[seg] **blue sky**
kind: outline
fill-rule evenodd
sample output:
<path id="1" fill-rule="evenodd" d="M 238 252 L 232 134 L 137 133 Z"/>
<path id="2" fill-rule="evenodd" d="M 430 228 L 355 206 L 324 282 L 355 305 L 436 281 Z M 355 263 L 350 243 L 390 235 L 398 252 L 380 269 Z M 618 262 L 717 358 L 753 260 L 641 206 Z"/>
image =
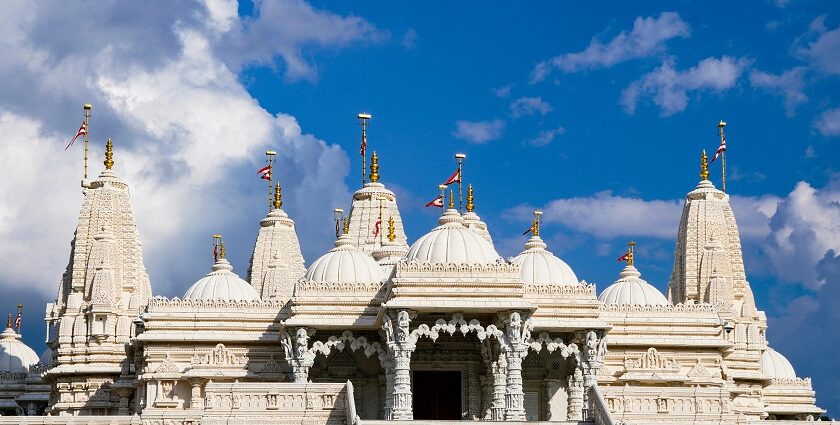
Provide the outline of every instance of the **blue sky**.
<path id="1" fill-rule="evenodd" d="M 225 233 L 233 266 L 243 276 L 263 207 L 264 188 L 252 173 L 266 148 L 277 148 L 287 210 L 297 222 L 308 265 L 330 245 L 332 207 L 345 206 L 360 183 L 356 112 L 372 112 L 369 143 L 380 155 L 384 183 L 397 192 L 410 241 L 432 228 L 437 212 L 422 207 L 454 168 L 453 153 L 466 152 L 465 179 L 476 186 L 477 212 L 488 222 L 500 252 L 507 257 L 521 249 L 529 212 L 535 207 L 546 210 L 544 232 L 550 247 L 573 267 L 578 276 L 603 288 L 618 277 L 617 258 L 629 238 L 639 242 L 638 264 L 645 278 L 664 292 L 672 265 L 674 238 L 684 195 L 696 185 L 700 150 L 717 147 L 717 120 L 727 120 L 729 190 L 741 229 L 748 275 L 760 307 L 768 313 L 770 344 L 790 358 L 799 375 L 813 377 L 819 404 L 836 416 L 840 410 L 840 367 L 831 358 L 840 332 L 840 310 L 830 301 L 840 294 L 840 84 L 840 12 L 835 3 L 810 1 L 690 2 L 648 2 L 634 9 L 619 1 L 585 7 L 552 2 L 415 4 L 387 2 L 174 2 L 167 11 L 110 2 L 94 10 L 78 5 L 51 7 L 11 2 L 0 7 L 15 23 L 1 31 L 9 42 L 0 47 L 0 129 L 11 135 L 0 147 L 7 179 L 0 191 L 4 204 L 0 234 L 8 243 L 0 251 L 0 284 L 8 311 L 21 299 L 27 304 L 25 339 L 40 350 L 42 303 L 52 297 L 64 267 L 80 201 L 78 152 L 55 149 L 78 125 L 81 102 L 94 103 L 93 139 L 115 138 L 118 171 L 130 184 L 154 293 L 175 297 L 207 271 L 210 233 Z M 102 160 L 94 144 L 94 171 Z M 716 163 L 711 172 L 718 185 L 720 169 Z M 69 25 L 81 15 L 89 25 Z"/>

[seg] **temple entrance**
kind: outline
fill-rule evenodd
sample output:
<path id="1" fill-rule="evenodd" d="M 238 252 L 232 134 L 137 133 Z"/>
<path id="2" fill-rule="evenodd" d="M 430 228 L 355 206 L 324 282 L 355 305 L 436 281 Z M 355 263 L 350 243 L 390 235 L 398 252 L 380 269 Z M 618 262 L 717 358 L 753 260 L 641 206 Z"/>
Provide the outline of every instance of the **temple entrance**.
<path id="1" fill-rule="evenodd" d="M 413 371 L 413 384 L 412 388 L 413 398 L 413 413 L 414 419 L 438 420 L 458 420 L 462 419 L 461 405 L 462 387 L 461 371 Z"/>

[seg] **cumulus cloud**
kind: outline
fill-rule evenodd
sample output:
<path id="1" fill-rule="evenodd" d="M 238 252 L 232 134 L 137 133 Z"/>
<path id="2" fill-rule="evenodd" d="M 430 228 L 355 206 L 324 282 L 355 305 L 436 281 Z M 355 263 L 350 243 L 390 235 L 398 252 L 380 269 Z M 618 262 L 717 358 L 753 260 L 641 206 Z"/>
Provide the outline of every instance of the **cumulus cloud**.
<path id="1" fill-rule="evenodd" d="M 550 144 L 554 140 L 556 136 L 560 135 L 565 134 L 566 130 L 562 126 L 554 129 L 541 131 L 537 136 L 527 141 L 528 144 L 537 147 L 544 146 Z"/>
<path id="2" fill-rule="evenodd" d="M 491 92 L 496 96 L 500 98 L 505 98 L 509 97 L 511 93 L 512 87 L 511 85 L 507 85 L 497 88 L 491 89 Z"/>
<path id="3" fill-rule="evenodd" d="M 835 108 L 823 112 L 816 120 L 814 124 L 815 128 L 822 134 L 826 136 L 840 136 L 840 108 Z"/>
<path id="4" fill-rule="evenodd" d="M 460 120 L 456 122 L 456 130 L 452 133 L 454 137 L 478 144 L 483 144 L 500 138 L 503 132 L 505 126 L 505 122 L 498 119 L 487 121 L 470 121 Z"/>
<path id="5" fill-rule="evenodd" d="M 812 23 L 809 32 L 803 37 L 807 39 L 815 36 L 817 38 L 798 50 L 799 55 L 809 60 L 818 69 L 828 74 L 836 75 L 840 74 L 840 57 L 837 53 L 840 49 L 840 27 L 827 32 L 824 23 L 825 16 L 817 17 Z"/>
<path id="6" fill-rule="evenodd" d="M 673 59 L 669 58 L 658 68 L 632 83 L 622 93 L 620 102 L 624 107 L 625 111 L 630 114 L 635 113 L 638 102 L 645 98 L 650 98 L 655 105 L 659 107 L 662 116 L 669 116 L 682 111 L 687 107 L 689 93 L 704 90 L 709 90 L 721 93 L 731 88 L 736 84 L 737 80 L 749 63 L 746 59 L 738 59 L 727 56 L 719 58 L 706 58 L 693 67 L 683 71 L 677 70 Z"/>
<path id="7" fill-rule="evenodd" d="M 522 97 L 513 101 L 510 105 L 511 115 L 515 118 L 539 114 L 544 115 L 551 111 L 552 109 L 551 105 L 545 101 L 540 97 Z"/>
<path id="8" fill-rule="evenodd" d="M 531 74 L 531 82 L 535 83 L 544 80 L 553 69 L 558 69 L 565 73 L 572 73 L 591 69 L 606 68 L 625 61 L 652 56 L 665 50 L 665 43 L 670 39 L 690 36 L 690 27 L 676 12 L 663 12 L 657 17 L 637 17 L 634 22 L 633 29 L 629 32 L 623 31 L 606 43 L 601 42 L 598 38 L 593 38 L 588 46 L 581 52 L 563 54 L 537 64 Z"/>
<path id="9" fill-rule="evenodd" d="M 330 14 L 298 1 L 256 3 L 256 17 L 243 19 L 236 15 L 236 2 L 218 0 L 205 3 L 178 3 L 164 11 L 133 3 L 109 3 L 90 8 L 10 2 L 0 4 L 0 10 L 10 23 L 0 28 L 5 43 L 0 43 L 0 106 L 0 126 L 8 136 L 0 148 L 0 164 L 10 181 L 0 189 L 3 202 L 0 208 L 1 266 L 6 272 L 0 282 L 0 287 L 27 286 L 47 295 L 53 295 L 69 254 L 69 244 L 80 204 L 81 146 L 61 150 L 78 126 L 83 101 L 94 105 L 91 129 L 91 175 L 101 170 L 101 145 L 105 137 L 115 138 L 116 171 L 129 185 L 154 292 L 177 296 L 207 270 L 207 234 L 226 233 L 230 255 L 239 273 L 244 273 L 259 221 L 265 213 L 265 189 L 252 174 L 264 149 L 271 147 L 279 152 L 277 175 L 284 186 L 284 207 L 297 222 L 305 254 L 310 260 L 330 244 L 330 209 L 350 198 L 348 188 L 340 183 L 348 172 L 348 158 L 341 149 L 305 132 L 292 115 L 273 115 L 261 107 L 240 82 L 236 71 L 244 64 L 283 63 L 290 78 L 312 77 L 314 68 L 310 46 L 339 47 L 377 31 L 361 19 Z M 267 35 L 265 41 L 255 37 L 248 57 L 232 58 L 227 48 L 259 34 Z M 32 247 L 20 253 L 20 246 Z"/>
<path id="10" fill-rule="evenodd" d="M 417 40 L 418 34 L 413 28 L 409 28 L 403 35 L 401 45 L 407 50 L 411 50 L 415 48 Z"/>
<path id="11" fill-rule="evenodd" d="M 751 85 L 756 88 L 762 89 L 772 94 L 783 98 L 787 116 L 790 117 L 794 116 L 796 107 L 801 104 L 807 102 L 808 98 L 804 93 L 804 77 L 807 70 L 803 67 L 795 67 L 778 75 L 772 74 L 757 70 L 751 72 L 749 77 Z"/>

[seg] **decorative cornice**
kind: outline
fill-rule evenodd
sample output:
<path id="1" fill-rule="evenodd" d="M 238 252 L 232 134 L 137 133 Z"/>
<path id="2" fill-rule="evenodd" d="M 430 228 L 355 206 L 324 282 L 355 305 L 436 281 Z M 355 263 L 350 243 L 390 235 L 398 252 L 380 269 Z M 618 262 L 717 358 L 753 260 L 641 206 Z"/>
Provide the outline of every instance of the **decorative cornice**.
<path id="1" fill-rule="evenodd" d="M 616 305 L 612 304 L 608 305 L 603 305 L 599 308 L 604 311 L 619 312 L 635 312 L 639 311 L 648 312 L 655 312 L 678 313 L 682 312 L 693 313 L 718 313 L 718 309 L 717 306 L 710 304 L 685 304 L 682 303 L 674 305 Z"/>
<path id="2" fill-rule="evenodd" d="M 438 263 L 420 262 L 413 260 L 411 261 L 401 261 L 396 264 L 396 268 L 398 272 L 426 272 L 477 273 L 519 273 L 519 266 L 509 263 L 501 261 L 487 264 L 449 263 Z"/>
<path id="3" fill-rule="evenodd" d="M 588 284 L 584 283 L 580 285 L 538 285 L 530 284 L 525 286 L 525 291 L 526 295 L 577 295 L 590 296 L 594 297 L 596 293 L 596 288 L 594 284 Z"/>
<path id="4" fill-rule="evenodd" d="M 209 308 L 222 309 L 243 309 L 251 310 L 255 309 L 270 310 L 278 310 L 284 306 L 285 301 L 277 299 L 259 300 L 233 300 L 213 299 L 209 300 L 195 299 L 181 299 L 177 297 L 170 299 L 163 297 L 156 297 L 150 300 L 146 310 L 150 312 L 180 310 L 187 308 L 205 309 Z"/>
<path id="5" fill-rule="evenodd" d="M 320 282 L 308 282 L 302 279 L 296 284 L 296 294 L 303 292 L 307 292 L 324 293 L 328 292 L 343 293 L 354 295 L 359 293 L 374 294 L 385 286 L 380 282 L 362 283 L 352 283 L 344 282 L 340 283 Z"/>

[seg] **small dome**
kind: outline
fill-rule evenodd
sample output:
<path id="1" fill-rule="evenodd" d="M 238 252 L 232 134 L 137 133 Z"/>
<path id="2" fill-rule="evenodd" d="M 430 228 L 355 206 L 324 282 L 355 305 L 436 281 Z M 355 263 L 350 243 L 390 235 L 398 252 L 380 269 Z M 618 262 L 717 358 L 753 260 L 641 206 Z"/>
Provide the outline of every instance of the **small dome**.
<path id="1" fill-rule="evenodd" d="M 669 305 L 670 303 L 661 292 L 644 280 L 640 278 L 641 274 L 633 265 L 627 265 L 622 271 L 618 280 L 603 291 L 598 299 L 605 304 L 622 305 Z"/>
<path id="2" fill-rule="evenodd" d="M 187 290 L 184 296 L 185 299 L 217 300 L 256 300 L 260 297 L 251 285 L 232 272 L 232 267 L 226 258 L 219 258 L 212 267 L 212 271 L 194 284 Z"/>
<path id="3" fill-rule="evenodd" d="M 499 255 L 488 241 L 480 235 L 464 226 L 464 220 L 456 210 L 450 208 L 442 216 L 437 227 L 417 240 L 410 248 L 406 256 L 408 261 L 415 260 L 421 262 L 435 263 L 478 264 L 490 264 L 501 260 Z"/>
<path id="4" fill-rule="evenodd" d="M 532 236 L 525 245 L 525 250 L 511 260 L 511 263 L 519 266 L 522 279 L 525 284 L 542 285 L 577 285 L 579 282 L 573 270 L 562 260 L 546 250 L 547 246 L 539 236 Z"/>
<path id="5" fill-rule="evenodd" d="M 38 355 L 28 346 L 20 340 L 20 335 L 15 332 L 12 328 L 6 328 L 0 335 L 0 372 L 23 373 L 29 372 L 29 367 L 38 363 L 39 361 Z"/>
<path id="6" fill-rule="evenodd" d="M 791 363 L 781 354 L 768 346 L 766 350 L 762 354 L 761 362 L 763 374 L 770 376 L 771 378 L 788 379 L 796 379 L 796 374 Z"/>
<path id="7" fill-rule="evenodd" d="M 43 365 L 48 367 L 52 365 L 52 350 L 48 348 L 41 355 L 39 359 L 39 362 Z"/>
<path id="8" fill-rule="evenodd" d="M 374 283 L 379 282 L 385 278 L 381 268 L 371 256 L 361 251 L 353 245 L 351 237 L 343 233 L 335 243 L 335 247 L 315 261 L 306 272 L 304 279 L 309 282 L 338 283 Z"/>

